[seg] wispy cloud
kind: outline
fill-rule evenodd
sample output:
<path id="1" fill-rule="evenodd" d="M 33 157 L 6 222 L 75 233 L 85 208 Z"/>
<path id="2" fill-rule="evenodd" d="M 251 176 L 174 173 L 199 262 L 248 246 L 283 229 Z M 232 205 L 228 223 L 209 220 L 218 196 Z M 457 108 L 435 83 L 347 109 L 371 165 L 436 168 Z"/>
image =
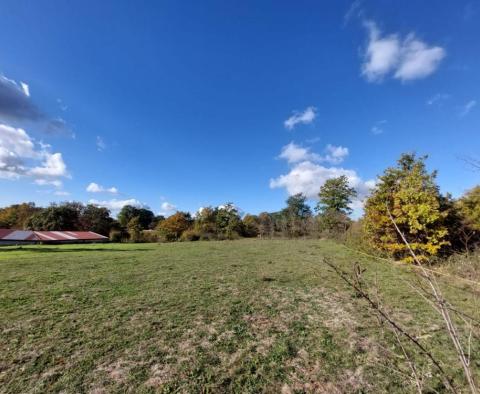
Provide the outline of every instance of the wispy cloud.
<path id="1" fill-rule="evenodd" d="M 310 106 L 305 109 L 305 110 L 300 112 L 294 111 L 293 115 L 288 118 L 288 119 L 284 121 L 284 125 L 286 129 L 293 130 L 298 124 L 311 124 L 317 116 L 316 107 Z"/>
<path id="2" fill-rule="evenodd" d="M 463 117 L 469 114 L 477 105 L 477 101 L 475 100 L 471 100 L 465 104 L 462 108 L 460 112 L 460 116 Z"/>
<path id="3" fill-rule="evenodd" d="M 58 190 L 60 191 L 55 191 L 54 194 L 58 196 L 69 196 L 70 194 L 69 192 L 65 191 Z"/>
<path id="4" fill-rule="evenodd" d="M 369 41 L 364 56 L 364 62 L 362 65 L 362 73 L 369 82 L 380 82 L 387 76 L 391 76 L 402 81 L 407 81 L 424 78 L 435 72 L 446 55 L 446 51 L 442 47 L 436 46 L 430 46 L 416 37 L 414 33 L 409 34 L 403 40 L 398 34 L 382 35 L 375 22 L 371 21 L 365 21 L 364 23 L 369 35 Z"/>
<path id="5" fill-rule="evenodd" d="M 347 11 L 344 15 L 343 22 L 344 26 L 348 24 L 353 18 L 363 15 L 362 5 L 363 1 L 361 0 L 356 0 L 352 2 Z"/>
<path id="6" fill-rule="evenodd" d="M 384 127 L 387 123 L 387 121 L 385 120 L 382 120 L 378 121 L 373 125 L 371 129 L 371 133 L 375 135 L 379 135 L 384 133 Z"/>
<path id="7" fill-rule="evenodd" d="M 96 142 L 97 150 L 100 152 L 104 151 L 106 148 L 106 144 L 101 136 L 97 136 L 96 138 Z"/>
<path id="8" fill-rule="evenodd" d="M 450 95 L 445 93 L 438 93 L 430 97 L 426 102 L 426 104 L 431 106 L 432 105 L 439 105 L 444 101 L 450 98 Z"/>

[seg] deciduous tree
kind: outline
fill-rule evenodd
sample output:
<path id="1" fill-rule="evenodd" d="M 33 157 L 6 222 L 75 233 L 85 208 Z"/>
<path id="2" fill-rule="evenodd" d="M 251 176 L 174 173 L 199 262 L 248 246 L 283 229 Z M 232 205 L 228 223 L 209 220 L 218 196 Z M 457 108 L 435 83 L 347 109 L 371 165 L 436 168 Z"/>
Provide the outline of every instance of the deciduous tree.
<path id="1" fill-rule="evenodd" d="M 397 166 L 386 169 L 375 189 L 367 200 L 365 206 L 364 229 L 370 244 L 375 248 L 385 252 L 394 257 L 406 261 L 412 261 L 406 246 L 392 223 L 392 218 L 406 238 L 412 248 L 419 258 L 424 259 L 438 254 L 442 248 L 448 245 L 448 231 L 444 223 L 448 213 L 442 210 L 440 193 L 436 181 L 436 172 L 428 173 L 425 163 L 426 157 L 418 157 L 414 154 L 403 154 L 398 161 Z"/>
<path id="2" fill-rule="evenodd" d="M 179 240 L 183 232 L 190 228 L 193 223 L 190 213 L 184 212 L 179 211 L 162 221 L 158 224 L 157 229 L 161 238 L 166 241 L 175 241 Z"/>
<path id="3" fill-rule="evenodd" d="M 348 215 L 353 211 L 350 207 L 353 198 L 357 196 L 356 190 L 349 185 L 347 176 L 343 175 L 336 178 L 328 179 L 321 187 L 318 195 L 319 199 L 316 209 L 319 213 L 318 219 L 320 230 L 335 234 L 343 233 L 348 229 L 350 222 Z"/>

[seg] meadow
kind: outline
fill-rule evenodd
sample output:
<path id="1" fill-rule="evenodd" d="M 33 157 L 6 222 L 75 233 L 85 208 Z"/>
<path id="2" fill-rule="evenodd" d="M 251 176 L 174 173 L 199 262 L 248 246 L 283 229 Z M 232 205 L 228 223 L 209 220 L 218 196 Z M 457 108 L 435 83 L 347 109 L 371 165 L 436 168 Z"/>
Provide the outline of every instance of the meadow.
<path id="1" fill-rule="evenodd" d="M 148 244 L 54 245 L 0 248 L 0 393 L 36 393 L 51 392 L 76 393 L 145 392 L 217 393 L 390 392 L 415 392 L 415 387 L 409 383 L 406 360 L 388 326 L 380 321 L 364 301 L 324 262 L 325 258 L 348 273 L 356 261 L 366 270 L 363 275 L 369 283 L 374 283 L 378 298 L 391 314 L 438 358 L 460 392 L 466 388 L 460 366 L 442 329 L 442 322 L 430 305 L 407 284 L 415 279 L 411 267 L 379 260 L 354 252 L 332 241 L 320 240 L 244 240 Z M 440 280 L 449 302 L 480 320 L 480 309 L 475 299 L 479 289 L 448 277 Z M 424 379 L 425 392 L 445 391 L 432 365 L 419 354 L 412 354 Z M 471 361 L 477 380 L 480 376 L 480 345 L 474 339 L 471 350 Z"/>

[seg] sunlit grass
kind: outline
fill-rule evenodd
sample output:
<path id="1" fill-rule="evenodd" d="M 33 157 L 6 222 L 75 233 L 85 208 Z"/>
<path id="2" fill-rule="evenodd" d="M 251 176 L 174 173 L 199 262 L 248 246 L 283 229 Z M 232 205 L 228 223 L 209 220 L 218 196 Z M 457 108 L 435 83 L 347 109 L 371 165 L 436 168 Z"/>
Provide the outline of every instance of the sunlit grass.
<path id="1" fill-rule="evenodd" d="M 0 248 L 0 392 L 207 392 L 298 392 L 405 391 L 405 384 L 389 368 L 405 360 L 390 358 L 395 345 L 388 330 L 383 330 L 368 309 L 322 261 L 325 256 L 348 271 L 355 260 L 367 268 L 366 277 L 370 282 L 377 278 L 382 297 L 406 327 L 418 336 L 422 336 L 438 357 L 448 361 L 446 366 L 459 384 L 463 384 L 453 354 L 449 352 L 447 341 L 439 329 L 441 322 L 432 310 L 404 283 L 413 276 L 406 267 L 370 260 L 332 242 L 307 240 L 277 241 L 242 240 L 236 241 L 159 244 L 130 244 L 31 246 L 20 248 Z M 453 287 L 447 294 L 453 302 L 471 313 L 477 313 L 468 292 Z M 477 344 L 472 353 L 475 365 L 479 364 Z"/>

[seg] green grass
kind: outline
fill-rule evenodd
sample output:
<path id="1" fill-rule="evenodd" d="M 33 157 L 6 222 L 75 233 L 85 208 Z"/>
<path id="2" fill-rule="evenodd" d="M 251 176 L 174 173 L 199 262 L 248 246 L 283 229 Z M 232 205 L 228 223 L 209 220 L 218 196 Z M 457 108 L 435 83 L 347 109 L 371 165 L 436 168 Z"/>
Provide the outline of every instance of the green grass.
<path id="1" fill-rule="evenodd" d="M 460 368 L 441 329 L 442 324 L 434 312 L 404 281 L 413 278 L 408 267 L 371 260 L 328 241 L 280 241 L 239 240 L 235 241 L 158 244 L 121 244 L 42 246 L 0 248 L 0 392 L 10 393 L 149 392 L 215 393 L 222 392 L 283 392 L 398 392 L 413 391 L 395 370 L 409 371 L 390 331 L 378 321 L 368 308 L 322 261 L 325 256 L 347 271 L 355 260 L 367 269 L 365 276 L 371 283 L 376 277 L 382 298 L 396 318 L 425 343 L 443 363 L 458 387 L 465 387 Z M 454 305 L 469 313 L 479 315 L 478 307 L 465 285 L 450 282 L 445 291 Z M 434 375 L 426 381 L 426 389 L 443 390 L 434 369 L 418 355 L 417 362 L 423 373 Z M 472 364 L 478 376 L 480 351 L 478 341 L 473 341 Z"/>

